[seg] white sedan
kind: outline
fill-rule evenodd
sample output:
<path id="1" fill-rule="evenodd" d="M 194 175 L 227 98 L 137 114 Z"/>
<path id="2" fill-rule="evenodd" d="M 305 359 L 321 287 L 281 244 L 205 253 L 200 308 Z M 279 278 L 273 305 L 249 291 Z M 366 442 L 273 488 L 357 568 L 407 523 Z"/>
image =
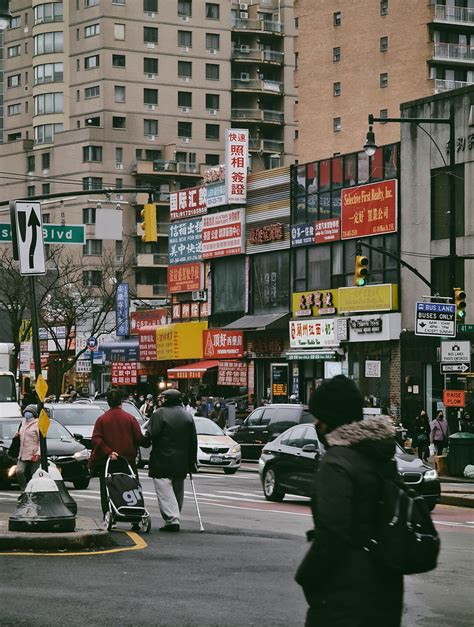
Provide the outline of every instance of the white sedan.
<path id="1" fill-rule="evenodd" d="M 198 468 L 205 467 L 222 468 L 226 474 L 233 474 L 240 468 L 241 458 L 241 447 L 231 437 L 227 436 L 221 428 L 211 420 L 207 418 L 194 417 L 198 441 Z"/>

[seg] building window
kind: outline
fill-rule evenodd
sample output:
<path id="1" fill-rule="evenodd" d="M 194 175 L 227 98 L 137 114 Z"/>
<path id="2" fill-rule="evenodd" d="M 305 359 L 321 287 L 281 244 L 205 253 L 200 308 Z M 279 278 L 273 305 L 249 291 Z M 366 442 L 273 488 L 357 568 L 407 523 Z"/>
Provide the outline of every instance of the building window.
<path id="1" fill-rule="evenodd" d="M 116 164 L 120 164 L 123 163 L 123 148 L 121 147 L 116 147 L 115 150 L 115 160 Z"/>
<path id="2" fill-rule="evenodd" d="M 84 98 L 86 99 L 95 98 L 100 96 L 100 85 L 96 85 L 91 87 L 85 88 L 84 93 Z"/>
<path id="3" fill-rule="evenodd" d="M 143 90 L 144 98 L 144 104 L 147 105 L 158 105 L 158 89 L 150 89 L 146 88 Z"/>
<path id="4" fill-rule="evenodd" d="M 29 155 L 31 156 L 27 156 L 27 173 L 34 173 L 35 169 L 35 156 L 33 155 Z"/>
<path id="5" fill-rule="evenodd" d="M 98 6 L 99 4 L 99 0 L 84 0 L 84 4 L 85 8 L 89 8 L 93 6 Z"/>
<path id="6" fill-rule="evenodd" d="M 102 280 L 102 274 L 100 270 L 87 270 L 83 272 L 83 287 L 100 287 Z"/>
<path id="7" fill-rule="evenodd" d="M 63 93 L 59 92 L 57 93 L 47 93 L 38 95 L 34 97 L 34 115 L 39 115 L 55 113 L 63 113 Z"/>
<path id="8" fill-rule="evenodd" d="M 46 195 L 50 194 L 50 184 L 48 183 L 43 183 L 42 186 L 42 194 L 45 195 Z M 44 223 L 44 220 L 43 221 Z"/>
<path id="9" fill-rule="evenodd" d="M 383 52 L 387 51 L 388 49 L 388 36 L 384 36 L 380 38 L 380 51 Z"/>
<path id="10" fill-rule="evenodd" d="M 84 122 L 84 126 L 88 126 L 99 127 L 101 126 L 101 120 L 100 116 L 93 116 L 95 117 L 90 117 L 85 120 Z M 79 124 L 79 120 L 78 123 Z M 79 129 L 79 125 L 78 126 Z"/>
<path id="11" fill-rule="evenodd" d="M 212 64 L 206 63 L 205 74 L 207 80 L 219 80 L 220 76 L 220 68 L 219 64 Z"/>
<path id="12" fill-rule="evenodd" d="M 115 23 L 114 26 L 114 39 L 117 40 L 125 40 L 125 24 L 119 23 Z"/>
<path id="13" fill-rule="evenodd" d="M 16 104 L 9 105 L 7 110 L 8 112 L 8 116 L 12 116 L 17 115 L 21 113 L 21 104 L 19 103 L 14 103 Z"/>
<path id="14" fill-rule="evenodd" d="M 10 142 L 16 141 L 20 139 L 22 135 L 21 132 L 15 132 L 13 133 L 9 133 L 7 136 L 7 141 Z"/>
<path id="15" fill-rule="evenodd" d="M 125 68 L 126 66 L 126 56 L 124 55 L 113 54 L 112 57 L 112 66 L 118 68 Z"/>
<path id="16" fill-rule="evenodd" d="M 190 31 L 186 31 L 178 30 L 178 47 L 182 48 L 187 49 L 192 47 L 192 32 Z"/>
<path id="17" fill-rule="evenodd" d="M 62 62 L 57 63 L 53 63 L 38 65 L 34 67 L 34 83 L 35 85 L 47 83 L 62 82 L 63 80 L 63 70 L 64 66 Z"/>
<path id="18" fill-rule="evenodd" d="M 101 162 L 102 160 L 103 149 L 102 146 L 83 146 L 83 162 Z"/>
<path id="19" fill-rule="evenodd" d="M 64 45 L 63 42 L 63 33 L 58 31 L 54 32 L 39 34 L 34 37 L 34 54 L 39 55 L 51 53 L 56 53 L 63 52 Z"/>
<path id="20" fill-rule="evenodd" d="M 445 258 L 441 259 L 431 259 L 431 276 L 432 292 L 447 296 L 453 294 L 450 275 L 450 260 Z M 455 265 L 455 286 L 464 287 L 465 285 L 465 276 L 464 259 L 457 258 Z"/>
<path id="21" fill-rule="evenodd" d="M 144 42 L 146 43 L 150 43 L 157 44 L 158 42 L 158 28 L 152 27 L 144 27 L 143 30 L 144 38 Z"/>
<path id="22" fill-rule="evenodd" d="M 158 0 L 143 0 L 143 8 L 144 12 L 150 12 L 154 13 L 158 12 Z"/>
<path id="23" fill-rule="evenodd" d="M 381 73 L 380 76 L 380 87 L 382 88 L 386 88 L 388 85 L 388 73 Z"/>
<path id="24" fill-rule="evenodd" d="M 15 57 L 20 56 L 21 52 L 21 46 L 19 45 L 15 45 L 7 48 L 7 54 L 8 58 L 12 58 Z"/>
<path id="25" fill-rule="evenodd" d="M 206 124 L 206 139 L 208 140 L 217 141 L 219 140 L 220 130 L 220 126 L 217 124 Z"/>
<path id="26" fill-rule="evenodd" d="M 144 63 L 144 72 L 145 74 L 156 75 L 158 74 L 158 59 L 156 58 L 145 58 L 143 59 Z"/>
<path id="27" fill-rule="evenodd" d="M 63 22 L 63 2 L 54 2 L 52 3 L 41 4 L 34 7 L 34 24 L 36 25 L 44 23 L 55 22 Z"/>
<path id="28" fill-rule="evenodd" d="M 50 218 L 50 214 L 48 213 L 44 213 L 43 212 L 42 217 L 43 224 L 50 224 L 51 222 Z M 48 185 L 50 184 L 46 184 L 44 185 Z"/>
<path id="29" fill-rule="evenodd" d="M 288 295 L 290 291 L 290 258 L 289 251 L 277 251 L 252 256 L 251 264 L 252 268 L 251 277 L 251 281 L 253 286 L 252 293 L 252 313 L 258 314 L 287 311 L 288 303 Z"/>
<path id="30" fill-rule="evenodd" d="M 83 219 L 83 223 L 85 224 L 92 225 L 96 223 L 96 208 L 94 207 L 86 207 L 82 209 Z"/>
<path id="31" fill-rule="evenodd" d="M 63 132 L 64 128 L 63 124 L 49 124 L 36 126 L 34 129 L 35 137 L 35 144 L 51 143 L 54 141 L 54 137 L 55 133 Z"/>
<path id="32" fill-rule="evenodd" d="M 333 25 L 336 26 L 340 26 L 342 22 L 342 16 L 341 11 L 338 11 L 333 13 Z"/>
<path id="33" fill-rule="evenodd" d="M 149 136 L 157 136 L 158 134 L 158 120 L 149 119 L 145 119 L 144 122 L 144 135 Z"/>
<path id="34" fill-rule="evenodd" d="M 42 165 L 41 164 L 42 170 L 48 170 L 50 167 L 50 154 L 49 152 L 47 153 L 42 153 L 41 157 L 41 161 Z"/>
<path id="35" fill-rule="evenodd" d="M 31 186 L 27 186 L 27 196 L 30 197 L 34 197 L 35 195 L 35 186 L 33 185 L 29 185 Z"/>
<path id="36" fill-rule="evenodd" d="M 83 255 L 102 255 L 102 240 L 94 239 L 90 239 L 85 241 L 86 242 L 83 248 Z"/>
<path id="37" fill-rule="evenodd" d="M 9 30 L 16 29 L 14 28 L 19 28 L 21 24 L 21 17 L 19 16 L 14 16 L 16 17 L 12 17 L 10 21 Z"/>
<path id="38" fill-rule="evenodd" d="M 213 50 L 219 50 L 220 48 L 220 36 L 217 34 L 206 33 L 206 50 L 210 51 Z"/>
<path id="39" fill-rule="evenodd" d="M 206 15 L 206 19 L 217 20 L 219 20 L 220 16 L 220 7 L 218 4 L 212 3 L 206 3 L 205 7 Z"/>
<path id="40" fill-rule="evenodd" d="M 333 96 L 335 96 L 336 97 L 341 95 L 341 83 L 339 82 L 334 82 L 333 85 Z"/>
<path id="41" fill-rule="evenodd" d="M 192 15 L 192 0 L 178 0 L 178 5 L 177 10 L 178 16 L 185 17 L 191 17 Z"/>
<path id="42" fill-rule="evenodd" d="M 188 92 L 178 91 L 178 107 L 185 108 L 192 108 L 192 92 Z"/>
<path id="43" fill-rule="evenodd" d="M 334 132 L 338 132 L 341 131 L 341 119 L 340 117 L 337 117 L 333 118 L 333 130 Z"/>
<path id="44" fill-rule="evenodd" d="M 450 176 L 447 168 L 432 169 L 431 176 L 431 239 L 435 240 L 449 238 L 449 192 Z M 464 204 L 465 188 L 465 183 L 464 164 L 457 164 L 455 168 L 454 180 L 455 188 L 456 230 L 456 236 L 464 236 L 464 218 L 465 208 Z"/>
<path id="45" fill-rule="evenodd" d="M 207 110 L 219 110 L 220 108 L 220 96 L 217 94 L 206 94 L 205 97 L 205 106 Z"/>
<path id="46" fill-rule="evenodd" d="M 84 69 L 91 69 L 96 68 L 100 66 L 100 56 L 98 55 L 92 55 L 94 56 L 85 57 L 84 60 Z"/>
<path id="47" fill-rule="evenodd" d="M 339 62 L 341 57 L 341 51 L 340 47 L 334 47 L 333 50 L 333 62 Z"/>
<path id="48" fill-rule="evenodd" d="M 21 74 L 14 74 L 16 75 L 12 75 L 8 76 L 7 80 L 7 84 L 8 88 L 12 88 L 17 87 L 21 85 Z"/>
<path id="49" fill-rule="evenodd" d="M 124 103 L 126 98 L 126 90 L 125 86 L 114 86 L 114 101 L 118 103 Z"/>
<path id="50" fill-rule="evenodd" d="M 187 61 L 178 61 L 178 77 L 183 78 L 191 78 L 192 76 L 192 63 Z"/>
<path id="51" fill-rule="evenodd" d="M 388 13 L 388 0 L 380 0 L 380 15 L 382 16 L 386 16 Z"/>
<path id="52" fill-rule="evenodd" d="M 219 165 L 220 161 L 220 156 L 217 154 L 206 154 L 205 157 L 205 165 L 211 166 L 215 166 Z"/>
<path id="53" fill-rule="evenodd" d="M 388 116 L 388 109 L 384 109 L 380 110 L 380 118 L 387 118 Z M 385 124 L 385 122 L 381 122 L 381 124 Z"/>
<path id="54" fill-rule="evenodd" d="M 112 128 L 117 129 L 125 129 L 126 127 L 126 117 L 120 116 L 113 116 L 112 121 Z"/>
<path id="55" fill-rule="evenodd" d="M 82 179 L 83 183 L 83 190 L 92 190 L 101 189 L 103 186 L 103 181 L 102 177 L 96 177 L 88 176 L 90 177 L 85 177 Z"/>
<path id="56" fill-rule="evenodd" d="M 93 24 L 85 27 L 84 30 L 84 36 L 85 38 L 89 38 L 100 34 L 100 25 L 98 22 L 97 24 Z"/>
<path id="57" fill-rule="evenodd" d="M 192 136 L 192 123 L 190 122 L 178 121 L 178 126 L 177 124 L 178 132 L 178 137 L 181 138 L 191 138 Z"/>

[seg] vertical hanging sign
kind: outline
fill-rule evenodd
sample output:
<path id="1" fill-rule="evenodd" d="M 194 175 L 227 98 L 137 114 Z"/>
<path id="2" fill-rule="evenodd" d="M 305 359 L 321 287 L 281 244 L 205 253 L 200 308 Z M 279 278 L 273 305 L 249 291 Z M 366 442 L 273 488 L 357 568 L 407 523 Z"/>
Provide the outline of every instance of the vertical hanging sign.
<path id="1" fill-rule="evenodd" d="M 129 310 L 129 283 L 121 283 L 117 285 L 116 296 L 116 336 L 126 336 L 130 335 Z"/>
<path id="2" fill-rule="evenodd" d="M 248 129 L 226 129 L 225 156 L 225 175 L 227 200 L 228 204 L 239 204 L 246 203 L 247 187 L 248 153 Z"/>

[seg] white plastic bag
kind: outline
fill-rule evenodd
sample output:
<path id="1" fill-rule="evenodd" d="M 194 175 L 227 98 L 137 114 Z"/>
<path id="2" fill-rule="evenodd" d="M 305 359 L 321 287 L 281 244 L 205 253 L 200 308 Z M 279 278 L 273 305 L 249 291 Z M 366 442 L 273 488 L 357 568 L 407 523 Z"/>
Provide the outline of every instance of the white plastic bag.
<path id="1" fill-rule="evenodd" d="M 432 442 L 429 446 L 429 450 L 430 456 L 434 456 L 436 452 L 435 446 Z"/>
<path id="2" fill-rule="evenodd" d="M 466 466 L 464 470 L 464 477 L 471 479 L 474 479 L 474 465 L 470 464 Z"/>

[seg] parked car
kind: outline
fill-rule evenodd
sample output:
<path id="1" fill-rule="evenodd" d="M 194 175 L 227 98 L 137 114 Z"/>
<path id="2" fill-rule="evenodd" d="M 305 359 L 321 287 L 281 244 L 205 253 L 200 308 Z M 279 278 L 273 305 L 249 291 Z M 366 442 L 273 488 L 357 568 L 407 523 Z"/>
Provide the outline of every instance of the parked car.
<path id="1" fill-rule="evenodd" d="M 78 442 L 66 428 L 53 419 L 47 432 L 47 444 L 48 458 L 59 468 L 64 481 L 72 482 L 76 489 L 85 489 L 89 486 L 90 477 L 87 465 L 90 453 L 84 445 Z M 9 457 L 7 453 L 13 437 L 19 428 L 19 420 L 17 416 L 13 418 L 4 418 L 0 420 L 0 479 L 5 483 L 9 484 L 14 482 L 16 477 L 16 462 Z"/>
<path id="2" fill-rule="evenodd" d="M 259 471 L 265 498 L 270 501 L 282 501 L 287 493 L 303 496 L 310 497 L 314 488 L 314 475 L 317 469 L 321 457 L 324 453 L 324 447 L 320 444 L 314 425 L 300 425 L 289 429 L 272 441 L 266 444 L 259 460 Z M 428 464 L 422 461 L 417 457 L 408 453 L 397 443 L 395 457 L 399 474 L 407 486 L 416 490 L 425 500 L 430 510 L 434 508 L 440 497 L 440 483 L 437 472 Z"/>
<path id="3" fill-rule="evenodd" d="M 258 459 L 264 445 L 292 426 L 302 423 L 314 423 L 314 417 L 305 405 L 291 404 L 270 404 L 256 409 L 249 414 L 242 424 L 227 429 L 226 433 L 241 445 L 243 459 Z"/>
<path id="4" fill-rule="evenodd" d="M 198 468 L 207 467 L 218 468 L 222 468 L 225 474 L 235 474 L 240 467 L 241 459 L 241 447 L 230 437 L 215 423 L 208 418 L 194 417 L 198 441 Z"/>
<path id="5" fill-rule="evenodd" d="M 76 437 L 76 435 L 80 437 L 80 441 L 89 449 L 93 448 L 91 439 L 95 423 L 104 412 L 103 408 L 95 404 L 69 403 L 47 403 L 45 408 L 51 418 L 56 420 L 65 427 Z"/>

